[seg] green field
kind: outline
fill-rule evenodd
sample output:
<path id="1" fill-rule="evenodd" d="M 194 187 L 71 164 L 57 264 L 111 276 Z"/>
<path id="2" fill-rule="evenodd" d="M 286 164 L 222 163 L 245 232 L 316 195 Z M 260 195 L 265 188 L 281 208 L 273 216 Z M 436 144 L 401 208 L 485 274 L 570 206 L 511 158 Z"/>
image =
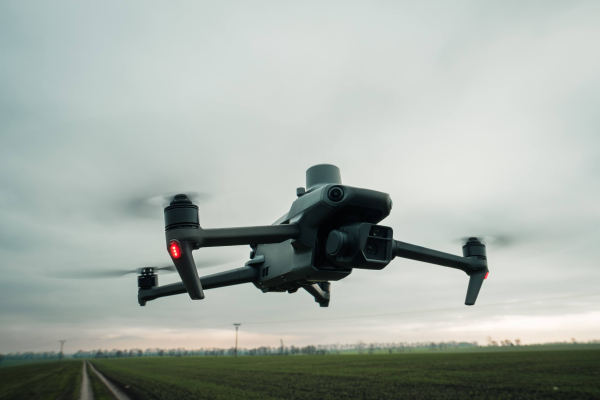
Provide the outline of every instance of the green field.
<path id="1" fill-rule="evenodd" d="M 93 395 L 95 400 L 114 400 L 114 398 L 107 387 L 101 381 L 88 365 L 87 371 L 91 386 Z"/>
<path id="2" fill-rule="evenodd" d="M 26 364 L 18 366 L 8 367 L 0 369 L 0 399 L 4 400 L 13 399 L 47 399 L 74 400 L 79 399 L 82 365 L 82 361 L 55 361 L 53 362 L 44 362 L 33 364 Z"/>
<path id="3" fill-rule="evenodd" d="M 567 350 L 563 351 L 448 353 L 320 356 L 254 357 L 204 357 L 115 359 L 92 361 L 107 377 L 129 386 L 129 392 L 146 399 L 363 399 L 468 399 L 600 399 L 600 350 Z"/>
<path id="4" fill-rule="evenodd" d="M 231 357 L 154 357 L 90 360 L 97 368 L 136 400 L 230 399 L 499 399 L 600 399 L 600 349 L 582 349 L 556 351 L 454 352 L 357 355 Z M 68 400 L 78 398 L 82 361 L 63 361 L 63 362 L 31 364 L 0 369 L 0 399 L 55 399 Z M 97 399 L 108 399 L 112 397 L 90 371 L 90 378 Z"/>

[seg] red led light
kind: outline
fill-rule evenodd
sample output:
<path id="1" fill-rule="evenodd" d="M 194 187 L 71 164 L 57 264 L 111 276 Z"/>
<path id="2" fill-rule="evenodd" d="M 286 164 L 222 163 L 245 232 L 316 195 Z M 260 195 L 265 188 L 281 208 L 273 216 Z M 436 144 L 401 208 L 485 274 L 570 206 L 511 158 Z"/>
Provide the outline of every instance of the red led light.
<path id="1" fill-rule="evenodd" d="M 487 279 L 489 274 L 489 270 L 487 273 L 486 271 L 486 274 L 484 278 L 485 279 Z"/>
<path id="2" fill-rule="evenodd" d="M 171 241 L 169 245 L 169 250 L 172 257 L 176 259 L 181 257 L 181 250 L 177 241 Z"/>

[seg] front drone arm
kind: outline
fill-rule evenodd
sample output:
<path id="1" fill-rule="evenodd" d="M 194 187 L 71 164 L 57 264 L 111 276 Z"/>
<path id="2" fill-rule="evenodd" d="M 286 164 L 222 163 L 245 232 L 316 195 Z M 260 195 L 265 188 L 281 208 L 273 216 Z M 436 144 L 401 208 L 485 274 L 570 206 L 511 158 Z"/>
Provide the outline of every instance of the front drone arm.
<path id="1" fill-rule="evenodd" d="M 258 244 L 279 243 L 289 239 L 296 238 L 300 235 L 300 229 L 296 224 L 284 225 L 262 226 L 215 229 L 203 229 L 199 226 L 195 228 L 187 228 L 173 229 L 166 232 L 167 246 L 173 262 L 191 299 L 204 299 L 203 289 L 204 284 L 199 278 L 193 256 L 192 251 L 204 247 L 228 246 Z"/>
<path id="2" fill-rule="evenodd" d="M 286 225 L 275 225 L 244 227 L 225 228 L 213 229 L 203 229 L 199 227 L 196 229 L 179 229 L 170 231 L 166 234 L 168 240 L 190 241 L 194 243 L 193 249 L 198 249 L 204 247 L 212 247 L 229 246 L 258 244 L 279 243 L 289 239 L 300 237 L 300 230 L 298 224 L 288 224 Z"/>
<path id="3" fill-rule="evenodd" d="M 399 241 L 394 241 L 392 248 L 393 256 L 395 256 L 434 264 L 462 270 L 470 276 L 465 303 L 467 305 L 474 305 L 484 280 L 489 272 L 487 265 L 487 260 L 485 248 L 477 239 L 471 238 L 463 248 L 464 257 L 454 255 L 414 245 Z"/>
<path id="4" fill-rule="evenodd" d="M 172 202 L 164 209 L 166 242 L 168 250 L 174 264 L 191 299 L 196 300 L 204 298 L 203 285 L 199 278 L 191 251 L 204 247 L 227 246 L 253 244 L 279 243 L 289 239 L 300 237 L 300 228 L 294 224 L 216 229 L 202 229 L 199 222 L 198 209 L 183 193 L 175 196 Z"/>
<path id="5" fill-rule="evenodd" d="M 487 262 L 471 258 L 462 257 L 447 253 L 422 247 L 399 241 L 395 241 L 395 253 L 393 245 L 393 256 L 395 256 L 438 265 L 463 270 L 468 274 L 477 270 L 483 267 L 487 270 Z"/>
<path id="6" fill-rule="evenodd" d="M 483 282 L 488 272 L 485 246 L 475 238 L 470 238 L 463 248 L 463 257 L 458 256 L 398 241 L 393 239 L 393 230 L 389 227 L 365 223 L 351 223 L 329 233 L 326 243 L 327 257 L 331 263 L 340 267 L 379 270 L 385 268 L 396 256 L 458 269 L 468 274 L 470 278 L 465 304 L 474 305 Z"/>

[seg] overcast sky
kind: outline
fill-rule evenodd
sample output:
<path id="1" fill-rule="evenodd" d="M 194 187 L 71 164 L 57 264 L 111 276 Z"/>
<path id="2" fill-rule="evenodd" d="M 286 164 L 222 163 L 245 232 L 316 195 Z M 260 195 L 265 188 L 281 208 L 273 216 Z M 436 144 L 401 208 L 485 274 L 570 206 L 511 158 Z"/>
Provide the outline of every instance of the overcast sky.
<path id="1" fill-rule="evenodd" d="M 49 2 L 19 0 L 0 2 L 0 352 L 58 350 L 58 339 L 68 339 L 65 349 L 176 347 L 231 347 L 234 342 L 233 322 L 241 322 L 240 347 L 320 344 L 328 343 L 383 342 L 507 339 L 533 342 L 600 339 L 599 279 L 600 205 L 600 3 L 596 1 L 457 1 L 151 2 L 147 1 Z M 333 283 L 330 308 L 320 308 L 307 292 L 263 294 L 251 284 L 207 291 L 205 301 L 192 301 L 185 294 L 138 305 L 136 275 L 100 280 L 64 279 L 59 276 L 116 268 L 135 268 L 168 262 L 159 194 L 190 189 L 205 194 L 200 205 L 201 224 L 208 228 L 270 224 L 286 212 L 295 198 L 295 189 L 305 184 L 305 169 L 322 162 L 340 166 L 343 183 L 390 193 L 395 210 L 382 224 L 392 226 L 396 239 L 461 255 L 461 236 L 482 235 L 511 240 L 488 241 L 489 276 L 474 307 L 463 306 L 468 277 L 460 271 L 396 258 L 384 271 L 356 270 L 343 281 Z M 202 275 L 244 265 L 249 247 L 197 250 L 196 259 L 224 256 L 235 262 L 201 271 Z M 177 282 L 177 274 L 160 276 L 160 283 Z"/>

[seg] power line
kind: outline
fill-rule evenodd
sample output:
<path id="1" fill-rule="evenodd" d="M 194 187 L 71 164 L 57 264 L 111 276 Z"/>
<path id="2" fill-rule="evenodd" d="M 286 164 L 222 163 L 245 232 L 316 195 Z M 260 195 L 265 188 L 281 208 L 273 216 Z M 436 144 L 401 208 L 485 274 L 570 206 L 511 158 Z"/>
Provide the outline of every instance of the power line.
<path id="1" fill-rule="evenodd" d="M 464 310 L 464 307 L 453 307 L 449 308 L 428 309 L 414 310 L 409 310 L 386 313 L 372 314 L 366 314 L 350 316 L 319 318 L 306 319 L 286 320 L 257 321 L 253 322 L 243 322 L 244 325 L 256 325 L 286 323 L 307 322 L 323 322 L 339 320 L 394 316 L 447 311 Z M 550 297 L 525 300 L 518 300 L 506 302 L 478 305 L 477 308 L 494 307 L 498 306 L 511 305 L 544 301 L 598 296 L 600 293 L 587 293 L 585 294 Z M 94 341 L 103 339 L 100 338 L 90 338 L 86 339 L 70 339 L 71 342 Z M 28 348 L 35 348 L 49 345 L 57 342 L 53 341 L 31 346 Z M 231 326 L 231 324 L 213 326 L 213 328 Z"/>
<path id="2" fill-rule="evenodd" d="M 235 350 L 235 357 L 237 357 L 238 353 L 238 329 L 241 324 L 239 323 L 235 323 L 232 325 L 234 325 L 236 329 L 236 333 Z"/>
<path id="3" fill-rule="evenodd" d="M 411 310 L 377 314 L 369 314 L 350 316 L 309 319 L 287 320 L 259 321 L 253 322 L 244 322 L 244 325 L 275 324 L 280 323 L 309 322 L 340 320 L 361 318 L 382 317 L 398 315 L 403 315 L 423 313 L 446 311 L 450 311 L 464 309 L 464 307 L 454 307 L 450 308 L 429 309 L 415 310 Z M 600 295 L 600 293 L 589 293 L 587 294 L 553 297 L 525 300 L 479 305 L 478 308 L 489 307 L 536 302 L 543 301 L 595 296 Z"/>
<path id="4" fill-rule="evenodd" d="M 63 359 L 64 355 L 63 350 L 64 342 L 65 344 L 66 340 L 59 340 L 60 344 L 61 344 L 59 356 L 59 361 Z"/>

